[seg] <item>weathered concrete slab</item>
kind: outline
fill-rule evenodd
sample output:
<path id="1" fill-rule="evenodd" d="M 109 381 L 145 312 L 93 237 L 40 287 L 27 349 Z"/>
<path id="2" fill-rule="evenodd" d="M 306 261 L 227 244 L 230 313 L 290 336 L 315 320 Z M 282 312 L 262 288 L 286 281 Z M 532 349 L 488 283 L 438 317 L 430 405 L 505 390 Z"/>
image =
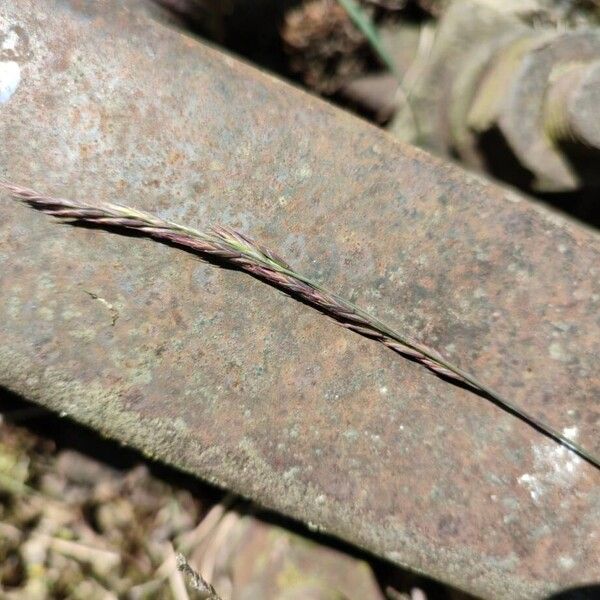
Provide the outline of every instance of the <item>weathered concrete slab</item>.
<path id="1" fill-rule="evenodd" d="M 207 265 L 188 254 L 147 240 L 61 225 L 1 197 L 0 236 L 0 385 L 69 415 L 144 451 L 389 558 L 465 589 L 493 598 L 524 598 L 600 579 L 600 473 L 490 403 L 454 386 L 245 275 Z M 311 97 L 131 12 L 117 1 L 17 1 L 0 4 L 0 55 L 4 90 L 0 107 L 0 175 L 55 194 L 123 201 L 201 228 L 213 223 L 233 224 L 275 247 L 297 267 L 438 349 L 537 415 L 600 453 L 600 241 L 594 234 L 562 221 L 509 193 L 444 164 Z"/>

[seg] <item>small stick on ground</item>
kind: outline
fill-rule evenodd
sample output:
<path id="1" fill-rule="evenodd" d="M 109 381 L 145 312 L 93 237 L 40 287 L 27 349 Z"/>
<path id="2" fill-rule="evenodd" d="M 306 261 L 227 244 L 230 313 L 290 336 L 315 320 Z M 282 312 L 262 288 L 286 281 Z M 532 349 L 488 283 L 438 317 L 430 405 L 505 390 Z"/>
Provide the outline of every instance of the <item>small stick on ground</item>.
<path id="1" fill-rule="evenodd" d="M 185 575 L 189 586 L 194 590 L 198 592 L 198 597 L 202 600 L 222 600 L 212 585 L 207 582 L 195 571 L 191 568 L 183 554 L 178 553 L 176 556 L 176 561 L 177 569 Z"/>

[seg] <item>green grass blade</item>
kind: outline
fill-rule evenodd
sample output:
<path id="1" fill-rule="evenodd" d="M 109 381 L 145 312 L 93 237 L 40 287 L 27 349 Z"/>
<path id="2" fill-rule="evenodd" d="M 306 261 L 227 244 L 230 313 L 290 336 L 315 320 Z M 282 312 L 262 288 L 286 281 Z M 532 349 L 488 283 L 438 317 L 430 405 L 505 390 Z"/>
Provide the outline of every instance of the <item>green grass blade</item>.
<path id="1" fill-rule="evenodd" d="M 378 31 L 371 20 L 355 0 L 337 0 L 341 6 L 345 9 L 352 21 L 367 39 L 369 43 L 380 59 L 388 68 L 392 73 L 396 74 L 396 68 L 392 59 L 384 47 L 379 35 Z"/>

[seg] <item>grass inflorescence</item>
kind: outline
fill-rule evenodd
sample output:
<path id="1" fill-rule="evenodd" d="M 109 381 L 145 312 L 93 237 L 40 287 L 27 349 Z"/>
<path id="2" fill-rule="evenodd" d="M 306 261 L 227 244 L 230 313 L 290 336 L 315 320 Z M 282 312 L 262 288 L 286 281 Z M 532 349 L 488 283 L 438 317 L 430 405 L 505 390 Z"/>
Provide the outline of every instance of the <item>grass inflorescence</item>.
<path id="1" fill-rule="evenodd" d="M 441 377 L 469 388 L 530 425 L 538 431 L 565 446 L 585 460 L 600 469 L 600 459 L 558 431 L 522 409 L 458 366 L 445 359 L 440 353 L 422 343 L 394 330 L 366 311 L 326 289 L 307 277 L 293 270 L 291 266 L 274 252 L 246 235 L 229 227 L 217 226 L 204 232 L 168 221 L 146 212 L 118 204 L 99 202 L 93 204 L 49 196 L 28 188 L 1 181 L 0 186 L 6 189 L 12 197 L 40 211 L 63 220 L 137 232 L 158 240 L 176 245 L 225 262 L 251 274 L 306 302 L 331 316 L 344 327 L 376 340 L 397 352 L 422 364 Z"/>

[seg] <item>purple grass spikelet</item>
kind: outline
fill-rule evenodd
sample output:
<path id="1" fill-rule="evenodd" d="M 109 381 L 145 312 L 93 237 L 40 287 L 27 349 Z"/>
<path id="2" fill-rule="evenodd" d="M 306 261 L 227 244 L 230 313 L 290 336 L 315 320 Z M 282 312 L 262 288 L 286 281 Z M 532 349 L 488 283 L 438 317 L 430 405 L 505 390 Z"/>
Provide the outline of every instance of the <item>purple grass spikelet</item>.
<path id="1" fill-rule="evenodd" d="M 600 470 L 600 459 L 547 424 L 527 412 L 495 391 L 461 368 L 447 360 L 435 350 L 391 328 L 366 311 L 324 288 L 320 284 L 297 272 L 283 259 L 275 253 L 245 234 L 226 226 L 215 226 L 205 233 L 161 218 L 143 211 L 116 204 L 97 201 L 93 204 L 49 196 L 31 189 L 0 180 L 0 188 L 4 189 L 15 199 L 62 221 L 95 225 L 100 227 L 138 232 L 154 239 L 192 250 L 204 256 L 227 262 L 309 304 L 332 317 L 345 328 L 380 342 L 400 354 L 420 363 L 441 377 L 468 387 L 555 441 L 565 446 Z"/>

